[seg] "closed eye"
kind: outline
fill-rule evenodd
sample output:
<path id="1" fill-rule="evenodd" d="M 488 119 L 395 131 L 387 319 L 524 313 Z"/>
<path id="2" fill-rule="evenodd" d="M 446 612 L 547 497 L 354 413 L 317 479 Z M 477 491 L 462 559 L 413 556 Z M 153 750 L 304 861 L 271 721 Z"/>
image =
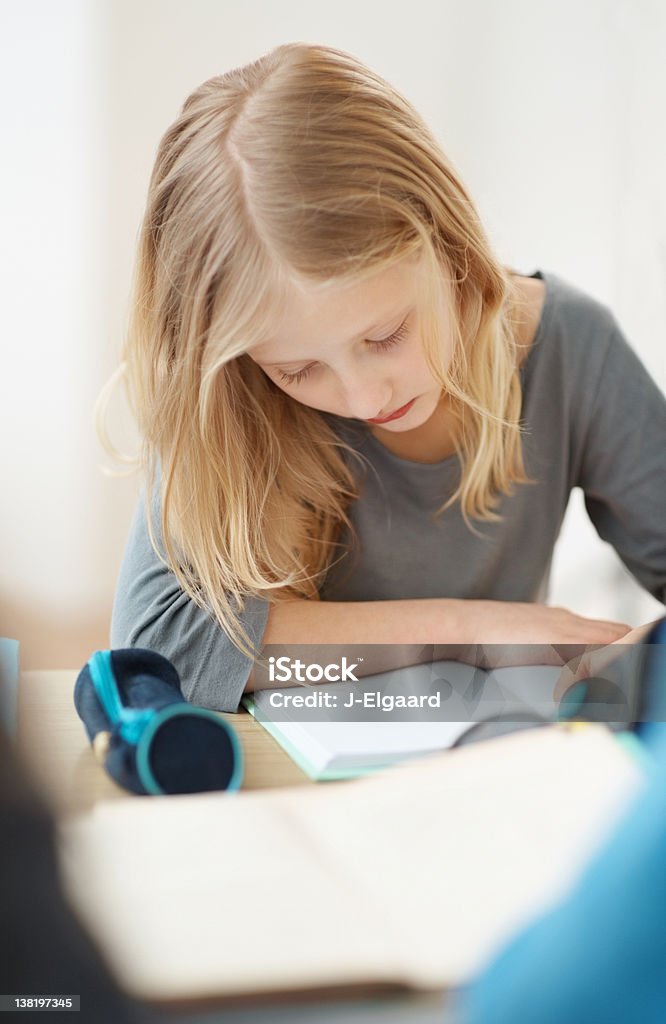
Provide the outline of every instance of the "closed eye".
<path id="1" fill-rule="evenodd" d="M 385 339 L 366 339 L 367 344 L 380 351 L 385 351 L 392 348 L 404 339 L 405 334 L 407 333 L 407 321 L 406 319 L 394 333 Z M 294 373 L 290 374 L 283 371 L 279 371 L 280 381 L 286 384 L 298 384 L 308 376 L 318 365 L 314 363 Z"/>

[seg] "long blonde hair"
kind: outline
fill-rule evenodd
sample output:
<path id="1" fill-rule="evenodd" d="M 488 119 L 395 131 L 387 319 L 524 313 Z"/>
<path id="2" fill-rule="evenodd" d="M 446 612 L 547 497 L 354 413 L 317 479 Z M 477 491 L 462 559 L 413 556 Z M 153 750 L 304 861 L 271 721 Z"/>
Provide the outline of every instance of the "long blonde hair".
<path id="1" fill-rule="evenodd" d="M 160 142 L 138 245 L 129 327 L 121 363 L 142 438 L 140 461 L 146 471 L 148 503 L 159 476 L 163 555 L 184 591 L 213 615 L 239 649 L 252 658 L 258 656 L 239 620 L 248 594 L 270 601 L 299 598 L 314 599 L 339 547 L 342 528 L 351 529 L 347 509 L 358 493 L 346 446 L 319 412 L 285 395 L 246 353 L 265 338 L 271 308 L 292 281 L 340 284 L 360 280 L 415 252 L 425 258 L 427 289 L 421 336 L 428 364 L 459 410 L 454 431 L 461 468 L 460 486 L 439 512 L 457 501 L 471 530 L 470 517 L 497 521 L 498 494 L 526 482 L 520 434 L 521 389 L 509 300 L 513 298 L 509 272 L 494 259 L 471 199 L 420 116 L 397 91 L 352 56 L 324 46 L 295 43 L 280 46 L 254 62 L 206 81 L 186 99 L 181 113 Z M 451 366 L 442 366 L 435 313 L 445 272 L 453 285 L 456 346 Z M 102 439 L 106 398 L 99 409 Z"/>

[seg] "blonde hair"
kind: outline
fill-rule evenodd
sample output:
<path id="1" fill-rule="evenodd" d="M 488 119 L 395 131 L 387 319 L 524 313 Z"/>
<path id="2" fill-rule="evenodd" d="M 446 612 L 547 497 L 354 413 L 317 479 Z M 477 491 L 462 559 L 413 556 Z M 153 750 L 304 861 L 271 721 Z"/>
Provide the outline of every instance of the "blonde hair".
<path id="1" fill-rule="evenodd" d="M 514 484 L 529 482 L 524 471 L 520 433 L 521 387 L 508 299 L 513 298 L 509 272 L 494 259 L 471 199 L 419 115 L 397 91 L 350 55 L 328 47 L 295 43 L 280 46 L 251 64 L 210 79 L 192 93 L 159 145 L 139 240 L 129 326 L 121 365 L 143 440 L 140 461 L 146 471 L 148 502 L 160 473 L 161 529 L 166 559 L 187 595 L 209 611 L 245 655 L 257 656 L 239 617 L 250 594 L 272 602 L 292 598 L 314 599 L 336 553 L 350 502 L 357 496 L 356 479 L 345 454 L 351 452 L 320 413 L 283 393 L 246 353 L 266 337 L 270 312 L 292 282 L 327 285 L 359 281 L 414 253 L 425 259 L 426 280 L 421 336 L 429 368 L 457 405 L 454 437 L 461 465 L 461 484 L 439 513 L 459 499 L 463 516 L 497 521 L 498 493 L 512 494 Z M 445 276 L 450 278 L 454 300 L 455 353 L 450 367 L 442 366 L 436 312 Z M 100 431 L 103 438 L 106 395 L 100 406 Z"/>

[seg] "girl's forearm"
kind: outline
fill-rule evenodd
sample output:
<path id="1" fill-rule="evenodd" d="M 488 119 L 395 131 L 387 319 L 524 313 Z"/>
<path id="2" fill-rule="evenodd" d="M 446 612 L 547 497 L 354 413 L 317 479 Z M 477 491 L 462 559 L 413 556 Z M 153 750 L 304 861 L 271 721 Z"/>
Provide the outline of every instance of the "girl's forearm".
<path id="1" fill-rule="evenodd" d="M 478 664 L 487 656 L 475 648 L 478 644 L 500 645 L 490 656 L 492 664 L 503 664 L 508 653 L 510 664 L 559 663 L 578 655 L 585 646 L 610 644 L 625 636 L 631 628 L 626 624 L 580 616 L 564 608 L 532 603 L 491 600 L 433 598 L 360 602 L 327 602 L 300 600 L 273 605 L 270 610 L 263 641 L 265 645 L 308 645 L 308 657 L 311 662 L 321 661 L 328 653 L 323 649 L 319 658 L 315 646 L 336 646 L 355 645 L 354 657 L 361 657 L 357 674 L 363 676 L 433 660 L 455 659 Z M 263 678 L 266 674 L 254 668 L 245 689 L 266 685 Z M 515 649 L 505 652 L 500 646 L 513 644 Z M 367 649 L 359 650 L 359 645 L 368 645 Z"/>
<path id="2" fill-rule="evenodd" d="M 264 644 L 293 644 L 302 643 L 325 644 L 425 644 L 459 642 L 463 601 L 457 599 L 433 598 L 347 602 L 296 600 L 273 605 L 270 609 L 264 639 Z"/>
<path id="3" fill-rule="evenodd" d="M 271 605 L 263 640 L 264 646 L 308 645 L 308 660 L 318 662 L 316 646 L 369 645 L 355 674 L 364 676 L 431 660 L 433 643 L 439 645 L 438 657 L 446 657 L 446 646 L 451 645 L 453 657 L 455 646 L 465 642 L 461 635 L 464 601 L 444 598 L 355 602 L 330 602 L 297 600 Z M 263 674 L 254 669 L 249 678 L 246 691 L 265 684 L 261 681 Z"/>

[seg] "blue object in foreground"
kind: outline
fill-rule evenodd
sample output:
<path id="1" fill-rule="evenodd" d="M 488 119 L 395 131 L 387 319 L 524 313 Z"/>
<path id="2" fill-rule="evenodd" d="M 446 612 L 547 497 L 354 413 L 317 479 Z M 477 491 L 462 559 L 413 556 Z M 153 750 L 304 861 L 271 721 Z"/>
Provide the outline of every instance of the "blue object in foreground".
<path id="1" fill-rule="evenodd" d="M 12 739 L 16 736 L 19 675 L 19 641 L 7 638 L 0 638 L 0 725 Z"/>
<path id="2" fill-rule="evenodd" d="M 123 787 L 139 794 L 157 795 L 239 789 L 242 777 L 242 751 L 233 729 L 215 712 L 189 704 L 183 697 L 176 668 L 166 658 L 150 650 L 130 648 L 95 652 L 78 675 L 74 690 L 74 702 L 90 741 L 111 776 Z"/>
<path id="3" fill-rule="evenodd" d="M 521 933 L 459 997 L 456 1018 L 462 1024 L 660 1024 L 666 1019 L 666 724 L 666 619 L 655 627 L 645 642 L 654 645 L 645 663 L 645 726 L 638 729 L 652 757 L 646 785 L 607 843 L 585 871 L 566 901 Z"/>

